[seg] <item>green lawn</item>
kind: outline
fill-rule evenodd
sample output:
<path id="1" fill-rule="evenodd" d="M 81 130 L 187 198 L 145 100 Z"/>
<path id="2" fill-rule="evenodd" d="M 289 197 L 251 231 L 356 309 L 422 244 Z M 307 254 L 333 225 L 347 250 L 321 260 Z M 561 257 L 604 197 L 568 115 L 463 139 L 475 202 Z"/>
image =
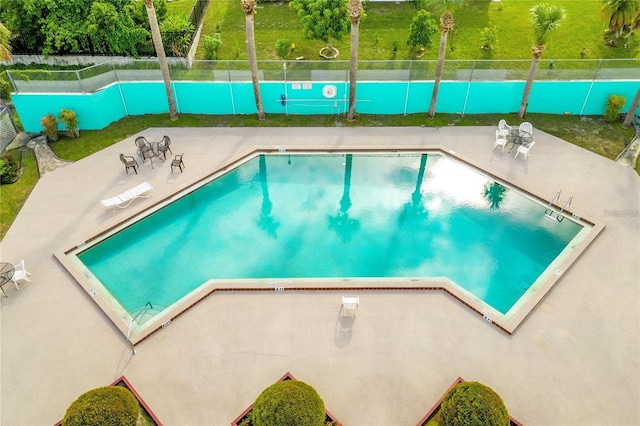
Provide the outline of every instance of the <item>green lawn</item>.
<path id="1" fill-rule="evenodd" d="M 64 137 L 50 146 L 59 158 L 77 161 L 102 149 L 150 127 L 210 127 L 214 126 L 229 127 L 312 127 L 349 126 L 357 127 L 394 126 L 417 126 L 440 127 L 450 125 L 470 126 L 475 125 L 495 125 L 501 117 L 513 124 L 520 123 L 515 114 L 507 115 L 497 114 L 460 116 L 456 115 L 437 114 L 433 120 L 427 119 L 426 114 L 397 115 L 393 116 L 360 115 L 355 123 L 348 123 L 344 117 L 314 115 L 302 116 L 268 115 L 264 121 L 259 121 L 255 115 L 248 116 L 182 115 L 178 121 L 170 121 L 168 114 L 156 115 L 135 116 L 124 118 L 102 130 L 94 131 L 82 131 L 79 139 L 71 139 Z M 528 114 L 526 119 L 535 124 L 536 128 L 563 138 L 577 145 L 611 159 L 615 158 L 630 141 L 634 134 L 634 129 L 623 129 L 619 124 L 609 124 L 604 122 L 601 117 L 589 117 L 584 120 L 576 116 Z M 0 186 L 0 240 L 5 235 L 38 180 L 37 167 L 33 153 L 30 149 L 26 149 L 23 161 L 24 173 L 17 183 Z M 636 169 L 640 174 L 640 165 Z"/>
<path id="2" fill-rule="evenodd" d="M 540 1 L 534 0 L 471 0 L 466 8 L 453 12 L 457 26 L 450 36 L 447 59 L 531 59 L 532 34 L 529 9 Z M 637 35 L 629 39 L 628 48 L 606 46 L 603 42 L 604 25 L 599 16 L 601 2 L 594 0 L 561 0 L 552 3 L 562 5 L 566 11 L 566 17 L 557 31 L 552 36 L 544 54 L 544 58 L 561 59 L 600 59 L 631 58 L 640 59 L 640 41 Z M 360 41 L 359 60 L 415 59 L 406 44 L 410 22 L 417 9 L 412 2 L 369 3 L 365 17 L 360 26 Z M 311 60 L 319 59 L 318 52 L 323 45 L 321 41 L 305 39 L 299 19 L 289 8 L 286 2 L 260 4 L 255 17 L 255 35 L 258 60 L 278 59 L 275 53 L 275 41 L 286 37 L 296 45 L 293 58 L 301 56 Z M 215 33 L 216 23 L 220 24 L 223 42 L 220 59 L 247 59 L 245 40 L 245 19 L 239 0 L 215 0 L 210 3 L 205 18 L 203 35 Z M 498 26 L 498 41 L 494 50 L 487 52 L 481 51 L 479 34 L 484 27 Z M 334 43 L 341 53 L 338 59 L 349 60 L 349 38 L 347 34 L 343 41 Z M 437 59 L 437 36 L 432 47 L 427 50 L 421 59 Z M 392 54 L 392 44 L 394 40 L 401 44 L 395 59 Z M 203 59 L 200 48 L 196 58 Z"/>
<path id="3" fill-rule="evenodd" d="M 172 0 L 167 3 L 167 13 L 173 15 L 183 15 L 188 18 L 194 6 L 195 0 Z"/>

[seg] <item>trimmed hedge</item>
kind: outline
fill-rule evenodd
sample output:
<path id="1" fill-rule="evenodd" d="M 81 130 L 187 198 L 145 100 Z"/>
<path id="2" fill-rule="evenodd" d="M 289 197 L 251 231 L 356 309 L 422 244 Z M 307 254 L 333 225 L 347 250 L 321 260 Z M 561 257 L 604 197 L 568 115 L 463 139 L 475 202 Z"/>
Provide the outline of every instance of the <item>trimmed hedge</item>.
<path id="1" fill-rule="evenodd" d="M 140 410 L 138 402 L 134 395 L 130 391 L 123 387 L 117 386 L 109 386 L 93 389 L 83 394 L 70 405 L 62 421 L 62 426 L 136 426 Z"/>
<path id="2" fill-rule="evenodd" d="M 464 382 L 457 385 L 447 393 L 441 405 L 440 418 L 440 426 L 508 426 L 510 423 L 509 415 L 501 397 L 490 388 L 478 382 Z"/>
<path id="3" fill-rule="evenodd" d="M 324 426 L 325 412 L 324 403 L 314 388 L 299 380 L 285 380 L 274 384 L 264 390 L 255 401 L 251 414 L 251 421 L 253 426 Z"/>

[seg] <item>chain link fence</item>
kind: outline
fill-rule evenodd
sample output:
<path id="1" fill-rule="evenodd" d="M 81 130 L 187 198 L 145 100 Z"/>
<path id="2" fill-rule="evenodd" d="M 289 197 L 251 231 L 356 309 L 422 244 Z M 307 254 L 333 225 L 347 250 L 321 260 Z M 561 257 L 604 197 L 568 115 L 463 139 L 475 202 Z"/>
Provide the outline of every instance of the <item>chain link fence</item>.
<path id="1" fill-rule="evenodd" d="M 132 60 L 125 63 L 111 61 L 78 70 L 65 71 L 43 70 L 6 70 L 15 93 L 91 93 L 118 82 L 145 81 L 163 81 L 158 60 Z M 640 59 L 624 59 L 604 60 L 540 60 L 534 81 L 567 81 L 640 80 Z M 316 81 L 349 82 L 349 61 L 292 61 L 258 61 L 259 81 Z M 531 61 L 525 60 L 448 60 L 445 65 L 443 80 L 458 82 L 502 82 L 526 80 Z M 216 81 L 233 82 L 252 81 L 248 61 L 188 61 L 173 57 L 169 64 L 171 80 L 175 82 L 181 81 L 212 82 Z M 390 82 L 428 81 L 435 79 L 436 61 L 399 61 L 359 61 L 358 66 L 358 82 Z"/>

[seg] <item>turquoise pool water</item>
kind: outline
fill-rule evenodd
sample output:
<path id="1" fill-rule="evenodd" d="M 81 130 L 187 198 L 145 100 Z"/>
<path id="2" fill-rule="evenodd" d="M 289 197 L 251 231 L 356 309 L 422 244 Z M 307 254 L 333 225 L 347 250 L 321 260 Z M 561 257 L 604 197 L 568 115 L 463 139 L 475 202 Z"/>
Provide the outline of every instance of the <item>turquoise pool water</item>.
<path id="1" fill-rule="evenodd" d="M 544 217 L 545 205 L 452 158 L 434 152 L 430 154 L 278 155 L 261 155 L 83 251 L 77 257 L 127 311 L 133 312 L 149 301 L 155 305 L 169 306 L 210 279 L 263 279 L 339 277 L 446 277 L 504 314 L 509 310 L 581 230 L 583 226 L 569 218 L 560 222 Z"/>

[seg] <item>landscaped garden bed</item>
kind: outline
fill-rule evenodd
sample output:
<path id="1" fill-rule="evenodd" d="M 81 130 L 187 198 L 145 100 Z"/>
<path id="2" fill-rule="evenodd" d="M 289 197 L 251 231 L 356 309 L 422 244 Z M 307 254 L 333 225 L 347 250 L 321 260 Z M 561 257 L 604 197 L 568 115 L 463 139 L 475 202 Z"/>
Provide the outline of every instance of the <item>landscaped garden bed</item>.
<path id="1" fill-rule="evenodd" d="M 162 426 L 161 422 L 127 379 L 123 376 L 122 376 L 108 386 L 117 386 L 122 387 L 131 392 L 138 402 L 140 410 L 137 426 Z M 62 426 L 62 421 L 60 421 L 54 426 Z"/>
<path id="2" fill-rule="evenodd" d="M 231 422 L 231 426 L 252 426 L 251 415 L 254 404 L 251 404 L 248 408 L 243 411 L 238 417 Z M 325 410 L 325 419 L 324 424 L 327 426 L 343 426 L 328 410 Z M 279 379 L 276 383 L 291 380 L 297 380 L 291 373 L 287 372 L 286 374 Z"/>
<path id="3" fill-rule="evenodd" d="M 438 400 L 424 416 L 420 420 L 417 424 L 417 426 L 436 426 L 440 425 L 440 410 L 444 399 L 447 394 L 457 385 L 466 381 L 459 376 L 446 391 L 442 395 Z M 509 416 L 509 420 L 510 426 L 521 426 L 523 425 L 511 416 Z"/>

